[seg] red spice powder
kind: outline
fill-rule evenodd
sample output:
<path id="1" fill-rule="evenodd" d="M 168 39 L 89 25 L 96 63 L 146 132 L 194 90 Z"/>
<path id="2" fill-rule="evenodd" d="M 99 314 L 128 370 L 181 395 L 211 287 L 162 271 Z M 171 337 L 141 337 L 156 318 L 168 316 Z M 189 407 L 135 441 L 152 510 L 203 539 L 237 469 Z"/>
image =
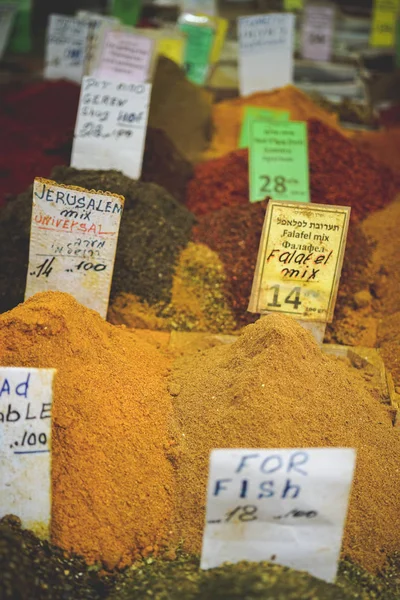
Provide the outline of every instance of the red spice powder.
<path id="1" fill-rule="evenodd" d="M 187 208 L 197 215 L 202 215 L 225 206 L 244 204 L 249 203 L 248 192 L 248 153 L 247 148 L 229 153 L 225 156 L 196 165 L 194 171 L 194 177 L 187 186 L 186 199 Z"/>
<path id="2" fill-rule="evenodd" d="M 246 312 L 250 295 L 267 202 L 263 202 L 223 208 L 217 211 L 209 213 L 200 218 L 198 224 L 193 231 L 193 240 L 205 244 L 217 252 L 224 266 L 226 275 L 225 291 L 226 297 L 232 308 L 239 324 L 244 325 L 255 321 L 257 316 Z"/>
<path id="3" fill-rule="evenodd" d="M 32 183 L 35 176 L 48 177 L 55 165 L 68 164 L 70 158 L 71 142 L 75 124 L 80 89 L 77 85 L 64 81 L 51 82 L 47 81 L 17 86 L 3 87 L 1 91 L 0 118 L 1 143 L 0 156 L 0 206 L 11 195 L 19 193 Z"/>
<path id="4" fill-rule="evenodd" d="M 400 182 L 391 169 L 376 160 L 369 154 L 358 148 L 356 144 L 345 137 L 338 131 L 315 119 L 310 119 L 308 123 L 308 133 L 311 201 L 316 203 L 352 206 L 352 220 L 359 220 L 390 203 L 400 188 Z M 248 171 L 247 150 L 238 150 L 223 157 L 198 165 L 195 171 L 195 177 L 188 186 L 186 201 L 187 207 L 198 216 L 225 206 L 242 205 L 249 203 L 248 190 Z"/>

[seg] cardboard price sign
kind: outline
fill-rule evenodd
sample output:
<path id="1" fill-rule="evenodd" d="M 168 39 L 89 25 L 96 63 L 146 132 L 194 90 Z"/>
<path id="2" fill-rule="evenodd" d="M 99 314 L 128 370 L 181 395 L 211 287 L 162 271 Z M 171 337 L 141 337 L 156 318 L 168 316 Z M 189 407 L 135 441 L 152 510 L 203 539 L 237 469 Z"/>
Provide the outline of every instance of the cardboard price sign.
<path id="1" fill-rule="evenodd" d="M 29 260 L 25 299 L 39 292 L 48 290 L 68 292 L 84 305 L 99 312 L 102 317 L 106 318 L 120 222 L 125 198 L 115 194 L 89 191 L 82 188 L 62 185 L 45 179 L 36 178 L 34 183 Z"/>
<path id="2" fill-rule="evenodd" d="M 333 315 L 346 242 L 351 207 L 331 206 L 315 204 L 301 205 L 297 203 L 270 201 L 266 213 L 248 310 L 255 313 L 264 314 L 271 312 L 281 312 L 303 320 L 325 322 L 331 322 Z"/>
<path id="3" fill-rule="evenodd" d="M 334 6 L 309 4 L 306 8 L 304 14 L 302 30 L 302 48 L 301 52 L 303 58 L 311 60 L 330 61 L 332 52 L 335 16 L 335 10 Z"/>
<path id="4" fill-rule="evenodd" d="M 124 31 L 114 30 L 109 30 L 104 33 L 101 49 L 99 47 L 99 55 L 97 65 L 94 73 L 96 77 L 111 80 L 115 79 L 120 82 L 124 81 L 134 83 L 143 83 L 148 79 L 154 44 L 154 40 L 137 34 Z"/>
<path id="5" fill-rule="evenodd" d="M 32 529 L 41 537 L 48 535 L 51 511 L 51 416 L 53 379 L 56 371 L 52 369 L 46 369 L 7 367 L 0 367 L 0 497 L 1 517 L 11 513 L 21 518 L 23 527 Z"/>
<path id="6" fill-rule="evenodd" d="M 308 448 L 302 449 L 220 449 L 211 451 L 207 500 L 206 523 L 204 532 L 201 565 L 203 569 L 214 568 L 226 562 L 234 563 L 244 560 L 257 562 L 272 560 L 278 564 L 304 571 L 332 583 L 336 574 L 355 463 L 355 450 L 346 448 Z"/>
<path id="7" fill-rule="evenodd" d="M 46 49 L 44 77 L 48 79 L 60 79 L 64 78 L 80 84 L 84 73 L 88 41 L 89 29 L 88 23 L 77 18 L 54 14 L 49 16 L 49 22 L 46 37 Z"/>
<path id="8" fill-rule="evenodd" d="M 308 138 L 306 122 L 280 122 L 251 121 L 249 148 L 249 168 L 250 202 L 256 202 L 271 196 L 274 200 L 289 200 L 301 202 L 310 202 L 309 185 Z"/>

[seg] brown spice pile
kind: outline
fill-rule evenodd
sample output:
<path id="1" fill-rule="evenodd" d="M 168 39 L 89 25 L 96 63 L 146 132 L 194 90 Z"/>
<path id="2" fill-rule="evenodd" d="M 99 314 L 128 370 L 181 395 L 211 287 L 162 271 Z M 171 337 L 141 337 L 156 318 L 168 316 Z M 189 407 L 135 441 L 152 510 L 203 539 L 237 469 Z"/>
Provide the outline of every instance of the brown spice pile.
<path id="1" fill-rule="evenodd" d="M 387 555 L 398 549 L 400 540 L 400 500 L 397 486 L 400 470 L 400 437 L 392 426 L 392 416 L 389 410 L 372 397 L 360 376 L 346 365 L 324 355 L 308 332 L 293 320 L 282 315 L 270 315 L 247 327 L 237 341 L 229 346 L 221 346 L 181 358 L 176 368 L 173 381 L 175 390 L 174 411 L 182 430 L 183 445 L 178 472 L 179 525 L 185 548 L 196 552 L 200 550 L 203 527 L 209 453 L 212 448 L 325 447 L 353 447 L 357 449 L 357 464 L 343 544 L 343 554 L 348 555 L 371 571 L 381 567 Z"/>
<path id="2" fill-rule="evenodd" d="M 154 551 L 168 543 L 173 508 L 174 488 L 173 469 L 167 457 L 171 440 L 168 429 L 171 412 L 171 403 L 166 388 L 166 377 L 170 362 L 156 348 L 134 333 L 108 324 L 95 312 L 83 307 L 67 294 L 55 291 L 37 295 L 0 317 L 0 364 L 7 366 L 54 367 L 58 369 L 55 386 L 53 409 L 53 474 L 52 541 L 63 548 L 84 556 L 90 562 L 100 560 L 109 568 L 131 562 L 134 557 Z"/>
<path id="3" fill-rule="evenodd" d="M 248 96 L 236 98 L 219 103 L 213 106 L 213 112 L 214 134 L 211 148 L 207 154 L 208 158 L 221 156 L 237 148 L 243 116 L 243 107 L 250 106 L 288 110 L 292 121 L 305 121 L 311 118 L 317 118 L 332 127 L 339 128 L 336 115 L 328 112 L 319 106 L 306 94 L 294 86 L 289 85 L 269 92 L 260 92 Z"/>
<path id="4" fill-rule="evenodd" d="M 380 161 L 388 166 L 398 173 L 400 172 L 400 128 L 377 131 L 364 131 L 356 132 L 352 138 L 353 142 L 364 151 L 372 155 L 375 159 Z"/>

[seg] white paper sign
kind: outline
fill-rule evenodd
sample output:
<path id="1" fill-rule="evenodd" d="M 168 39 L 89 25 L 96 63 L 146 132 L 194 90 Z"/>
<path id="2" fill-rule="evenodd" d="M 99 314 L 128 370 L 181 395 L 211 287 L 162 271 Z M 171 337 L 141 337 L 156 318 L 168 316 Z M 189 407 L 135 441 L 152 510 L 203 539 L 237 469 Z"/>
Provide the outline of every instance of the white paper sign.
<path id="1" fill-rule="evenodd" d="M 16 15 L 17 9 L 17 3 L 0 3 L 0 59 L 3 57 L 11 32 L 14 20 Z"/>
<path id="2" fill-rule="evenodd" d="M 71 161 L 72 166 L 81 169 L 116 169 L 121 171 L 130 178 L 138 179 L 141 173 L 151 91 L 151 84 L 132 84 L 98 79 L 94 77 L 84 77 L 82 84 Z"/>
<path id="3" fill-rule="evenodd" d="M 253 561 L 270 561 L 296 569 L 306 571 L 319 578 L 331 582 L 335 579 L 355 462 L 355 450 L 338 448 L 305 449 L 272 449 L 268 450 L 244 449 L 221 449 L 211 451 L 206 518 L 201 561 L 201 568 L 205 569 L 217 567 L 225 562 L 235 563 L 242 560 Z"/>
<path id="4" fill-rule="evenodd" d="M 119 19 L 115 17 L 106 16 L 82 10 L 77 12 L 78 19 L 87 22 L 89 28 L 84 74 L 87 75 L 91 74 L 94 66 L 94 62 L 99 43 L 104 30 L 111 29 L 119 23 Z"/>
<path id="5" fill-rule="evenodd" d="M 86 190 L 82 188 L 66 186 L 44 179 L 36 178 L 34 184 L 29 261 L 25 299 L 39 292 L 52 290 L 68 292 L 84 305 L 99 312 L 102 317 L 106 318 L 120 222 L 124 199 L 120 196 L 113 194 Z"/>
<path id="6" fill-rule="evenodd" d="M 12 513 L 21 519 L 23 527 L 32 529 L 39 535 L 44 536 L 48 535 L 51 510 L 51 415 L 53 378 L 56 371 L 51 369 L 0 367 L 0 501 L 1 517 Z"/>
<path id="7" fill-rule="evenodd" d="M 69 17 L 61 15 L 52 14 L 49 18 L 49 22 L 46 40 L 46 48 L 44 77 L 48 79 L 66 79 L 80 83 L 82 79 L 84 72 L 88 39 L 89 26 L 88 23 L 73 17 Z"/>
<path id="8" fill-rule="evenodd" d="M 306 59 L 320 61 L 329 61 L 331 57 L 333 41 L 334 24 L 335 10 L 333 6 L 315 5 L 306 5 L 303 18 L 302 35 L 302 56 Z"/>
<path id="9" fill-rule="evenodd" d="M 239 42 L 239 76 L 240 94 L 244 96 L 260 91 L 265 91 L 284 86 L 293 82 L 294 25 L 296 20 L 294 14 L 273 13 L 272 14 L 238 18 Z"/>
<path id="10" fill-rule="evenodd" d="M 120 82 L 143 83 L 148 79 L 151 61 L 154 45 L 154 40 L 143 36 L 127 32 L 115 30 L 110 30 L 105 32 L 102 45 L 99 49 L 99 57 L 97 66 L 95 72 L 96 77 L 111 80 L 115 79 Z"/>

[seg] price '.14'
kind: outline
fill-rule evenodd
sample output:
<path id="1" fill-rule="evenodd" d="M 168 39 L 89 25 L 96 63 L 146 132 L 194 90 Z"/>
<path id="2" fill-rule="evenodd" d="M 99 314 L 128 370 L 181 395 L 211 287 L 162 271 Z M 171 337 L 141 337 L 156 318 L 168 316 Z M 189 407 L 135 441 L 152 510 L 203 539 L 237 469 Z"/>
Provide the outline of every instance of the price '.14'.
<path id="1" fill-rule="evenodd" d="M 301 288 L 298 286 L 292 289 L 287 296 L 283 300 L 283 304 L 292 305 L 295 310 L 298 310 L 301 304 L 300 298 Z M 282 307 L 282 301 L 280 297 L 281 295 L 280 285 L 275 285 L 270 287 L 269 291 L 273 292 L 272 302 L 269 302 L 267 306 L 269 307 L 278 308 Z"/>

